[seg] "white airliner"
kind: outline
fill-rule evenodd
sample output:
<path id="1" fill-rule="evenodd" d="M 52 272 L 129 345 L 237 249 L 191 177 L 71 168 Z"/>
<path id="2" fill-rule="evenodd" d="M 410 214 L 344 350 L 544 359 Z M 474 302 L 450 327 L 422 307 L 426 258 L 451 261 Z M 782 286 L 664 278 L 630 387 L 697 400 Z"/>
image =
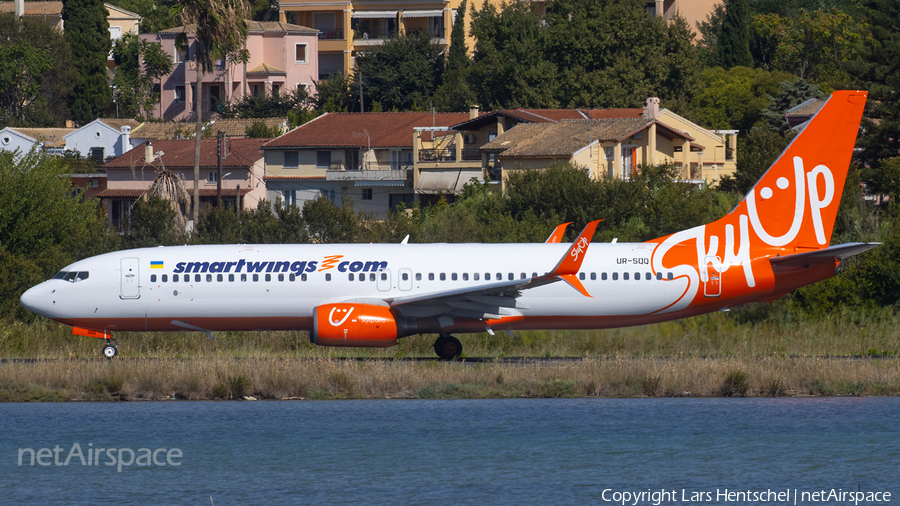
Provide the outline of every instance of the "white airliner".
<path id="1" fill-rule="evenodd" d="M 434 348 L 442 359 L 458 358 L 463 348 L 452 333 L 511 331 L 526 329 L 595 329 L 647 324 L 710 312 L 754 301 L 771 301 L 799 287 L 832 277 L 843 259 L 874 247 L 874 242 L 828 246 L 867 94 L 861 91 L 836 91 L 733 212 L 714 222 L 643 243 L 589 243 L 598 222 L 590 222 L 572 245 L 559 243 L 565 224 L 557 228 L 545 244 L 406 244 L 222 245 L 146 248 L 110 253 L 78 261 L 22 295 L 21 304 L 33 312 L 74 327 L 73 333 L 107 340 L 102 353 L 109 358 L 116 354 L 112 332 L 124 331 L 306 330 L 312 342 L 324 346 L 387 347 L 406 335 L 438 333 Z"/>

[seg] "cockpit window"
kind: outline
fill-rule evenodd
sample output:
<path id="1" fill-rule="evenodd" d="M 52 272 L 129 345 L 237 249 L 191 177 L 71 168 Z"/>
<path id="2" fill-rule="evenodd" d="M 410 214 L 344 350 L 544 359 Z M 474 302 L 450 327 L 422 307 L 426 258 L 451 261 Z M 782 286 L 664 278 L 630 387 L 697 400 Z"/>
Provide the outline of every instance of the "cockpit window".
<path id="1" fill-rule="evenodd" d="M 74 283 L 80 281 L 85 280 L 89 278 L 89 272 L 87 271 L 75 272 L 77 271 L 59 271 L 52 279 L 60 279 Z"/>

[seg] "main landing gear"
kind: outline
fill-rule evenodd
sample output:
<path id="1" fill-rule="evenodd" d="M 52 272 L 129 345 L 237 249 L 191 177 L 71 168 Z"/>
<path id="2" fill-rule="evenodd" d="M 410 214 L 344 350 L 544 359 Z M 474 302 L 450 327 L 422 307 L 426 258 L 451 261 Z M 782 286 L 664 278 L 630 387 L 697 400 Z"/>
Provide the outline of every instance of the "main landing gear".
<path id="1" fill-rule="evenodd" d="M 441 360 L 452 360 L 461 356 L 462 350 L 462 345 L 460 341 L 453 336 L 449 335 L 446 336 L 442 335 L 436 339 L 434 346 L 434 350 Z"/>
<path id="2" fill-rule="evenodd" d="M 106 339 L 106 344 L 102 348 L 102 354 L 105 358 L 110 359 L 114 358 L 118 354 L 117 349 L 118 343 L 112 338 Z"/>

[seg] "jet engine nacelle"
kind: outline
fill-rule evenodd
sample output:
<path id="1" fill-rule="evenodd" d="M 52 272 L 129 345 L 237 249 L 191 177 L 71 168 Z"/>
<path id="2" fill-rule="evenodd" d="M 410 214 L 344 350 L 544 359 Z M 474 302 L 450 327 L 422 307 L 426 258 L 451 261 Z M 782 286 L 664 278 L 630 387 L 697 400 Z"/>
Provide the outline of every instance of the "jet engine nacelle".
<path id="1" fill-rule="evenodd" d="M 398 338 L 415 332 L 410 330 L 410 323 L 414 327 L 414 320 L 396 317 L 388 307 L 355 303 L 335 303 L 315 307 L 313 313 L 313 330 L 310 336 L 310 341 L 315 344 L 326 346 L 370 347 L 387 347 L 396 345 Z"/>

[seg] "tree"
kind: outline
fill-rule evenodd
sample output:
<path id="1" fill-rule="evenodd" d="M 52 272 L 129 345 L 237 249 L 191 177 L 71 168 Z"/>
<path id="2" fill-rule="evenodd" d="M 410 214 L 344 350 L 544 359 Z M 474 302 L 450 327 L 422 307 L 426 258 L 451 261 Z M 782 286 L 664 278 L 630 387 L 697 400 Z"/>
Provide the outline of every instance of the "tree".
<path id="1" fill-rule="evenodd" d="M 51 276 L 62 267 L 80 258 L 113 250 L 118 246 L 118 235 L 108 232 L 105 220 L 100 214 L 97 200 L 82 200 L 79 195 L 73 195 L 69 179 L 66 175 L 69 169 L 61 158 L 45 154 L 36 149 L 26 153 L 0 151 L 0 316 L 13 315 L 24 317 L 24 312 L 18 302 L 19 296 L 29 287 Z"/>
<path id="2" fill-rule="evenodd" d="M 761 119 L 761 111 L 770 105 L 771 97 L 778 93 L 783 82 L 792 80 L 792 76 L 784 72 L 742 67 L 736 67 L 726 70 L 720 67 L 706 69 L 701 72 L 699 81 L 703 83 L 703 87 L 695 94 L 691 107 L 691 119 L 697 123 L 711 129 L 736 129 L 746 132 Z"/>
<path id="3" fill-rule="evenodd" d="M 465 38 L 465 15 L 467 0 L 464 0 L 458 8 L 451 34 L 451 42 L 443 73 L 443 83 L 436 89 L 432 101 L 437 111 L 448 112 L 465 112 L 475 101 L 475 96 L 468 84 L 468 75 L 471 62 L 468 56 Z"/>
<path id="4" fill-rule="evenodd" d="M 738 66 L 753 67 L 753 60 L 750 51 L 749 21 L 747 0 L 724 0 L 725 15 L 717 43 L 721 57 L 722 64 L 726 69 Z"/>
<path id="5" fill-rule="evenodd" d="M 240 49 L 247 37 L 249 28 L 246 22 L 248 6 L 245 0 L 176 0 L 181 9 L 180 18 L 187 31 L 192 31 L 195 42 L 195 60 L 197 68 L 197 82 L 194 99 L 195 107 L 195 151 L 194 155 L 193 222 L 198 223 L 200 201 L 199 196 L 200 154 L 202 131 L 202 89 L 203 75 L 213 69 L 214 59 L 223 59 L 230 53 Z M 187 36 L 183 32 L 179 37 L 180 42 L 186 42 Z"/>
<path id="6" fill-rule="evenodd" d="M 71 47 L 74 64 L 81 74 L 81 80 L 71 96 L 70 109 L 73 118 L 80 124 L 85 124 L 99 117 L 111 102 L 111 91 L 107 79 L 107 62 L 111 47 L 107 10 L 102 0 L 63 0 L 62 17 L 65 23 L 65 37 Z"/>
<path id="7" fill-rule="evenodd" d="M 41 19 L 31 17 L 17 18 L 12 14 L 2 13 L 0 17 L 0 51 L 3 55 L 0 60 L 0 127 L 8 125 L 44 127 L 60 126 L 69 116 L 68 100 L 74 86 L 79 80 L 79 75 L 73 64 L 69 47 L 62 34 Z"/>
<path id="8" fill-rule="evenodd" d="M 530 1 L 517 0 L 499 9 L 485 0 L 480 12 L 472 6 L 471 33 L 476 40 L 473 62 L 469 74 L 469 84 L 482 107 L 486 109 L 525 107 L 555 107 L 559 105 L 555 97 L 555 89 L 557 85 L 557 71 L 555 65 L 545 59 L 542 23 Z"/>
<path id="9" fill-rule="evenodd" d="M 127 32 L 119 39 L 113 49 L 113 56 L 117 66 L 116 73 L 113 82 L 116 87 L 116 103 L 121 113 L 128 117 L 137 117 L 143 114 L 150 117 L 153 105 L 159 102 L 159 92 L 154 93 L 154 81 L 171 72 L 173 65 L 171 56 L 163 50 L 161 44 L 141 39 L 137 34 Z"/>
<path id="10" fill-rule="evenodd" d="M 859 88 L 869 90 L 866 112 L 863 121 L 863 132 L 858 142 L 859 147 L 858 158 L 865 169 L 863 179 L 871 190 L 878 191 L 881 167 L 886 161 L 900 156 L 900 138 L 897 134 L 900 129 L 900 103 L 896 90 L 900 89 L 900 4 L 887 0 L 866 0 L 864 4 L 866 17 L 872 37 L 866 40 L 862 48 L 864 59 L 852 66 L 853 72 L 858 76 Z"/>
<path id="11" fill-rule="evenodd" d="M 140 29 L 142 33 L 158 33 L 166 29 L 172 28 L 176 26 L 176 22 L 175 17 L 171 14 L 177 5 L 176 0 L 110 0 L 108 3 L 124 9 L 141 15 Z"/>
<path id="12" fill-rule="evenodd" d="M 719 3 L 714 8 L 712 12 L 708 14 L 706 20 L 698 22 L 697 25 L 701 37 L 699 43 L 701 59 L 706 67 L 724 67 L 718 46 L 721 35 L 725 17 L 725 8 L 723 4 Z"/>
<path id="13" fill-rule="evenodd" d="M 776 14 L 761 14 L 754 17 L 750 25 L 753 36 L 753 56 L 761 66 L 783 70 L 815 82 L 826 83 L 831 87 L 848 87 L 850 78 L 845 67 L 846 62 L 855 59 L 856 48 L 863 41 L 865 29 L 863 23 L 844 12 L 836 9 L 829 11 L 801 9 L 794 17 L 783 17 Z"/>
<path id="14" fill-rule="evenodd" d="M 793 81 L 786 81 L 781 84 L 781 88 L 779 92 L 775 97 L 771 99 L 771 104 L 760 113 L 770 129 L 781 134 L 787 132 L 789 126 L 785 117 L 786 111 L 810 99 L 822 99 L 826 98 L 825 94 L 815 85 L 802 78 L 799 78 Z"/>
<path id="15" fill-rule="evenodd" d="M 49 57 L 49 52 L 46 48 L 34 47 L 26 41 L 18 41 L 14 43 L 0 44 L 0 91 L 0 107 L 5 113 L 4 122 L 26 122 L 29 110 L 34 106 L 34 102 L 40 99 L 40 90 L 42 76 L 53 67 Z"/>
<path id="16" fill-rule="evenodd" d="M 274 126 L 270 128 L 262 121 L 256 121 L 245 128 L 245 136 L 249 138 L 271 138 L 278 137 L 280 133 L 280 128 Z"/>
<path id="17" fill-rule="evenodd" d="M 443 48 L 432 41 L 431 34 L 418 31 L 394 37 L 357 55 L 357 70 L 354 74 L 350 90 L 357 90 L 361 85 L 366 104 L 370 110 L 377 101 L 387 110 L 402 110 L 423 109 L 428 108 L 428 100 L 440 84 L 444 65 Z"/>

